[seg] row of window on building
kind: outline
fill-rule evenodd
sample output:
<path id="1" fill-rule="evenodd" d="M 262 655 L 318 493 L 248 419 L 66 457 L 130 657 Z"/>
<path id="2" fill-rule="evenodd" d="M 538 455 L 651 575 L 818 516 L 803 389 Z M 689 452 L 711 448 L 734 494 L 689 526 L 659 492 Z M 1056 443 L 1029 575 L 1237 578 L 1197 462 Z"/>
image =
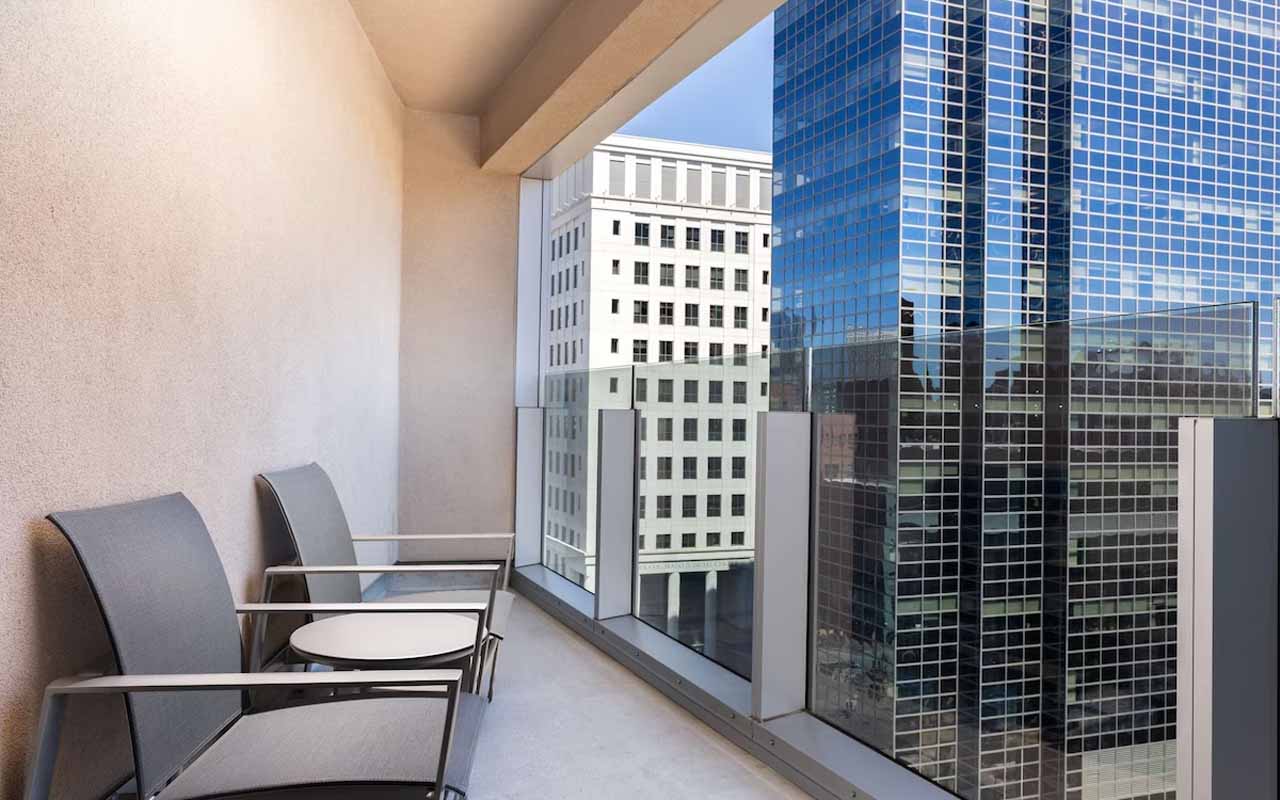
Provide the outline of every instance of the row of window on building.
<path id="1" fill-rule="evenodd" d="M 705 470 L 700 477 L 706 480 L 723 480 L 723 456 L 705 456 Z M 674 456 L 656 456 L 656 465 L 655 480 L 675 480 L 673 469 L 675 461 Z M 680 460 L 681 469 L 680 480 L 699 480 L 699 456 L 683 456 Z M 730 457 L 730 480 L 746 480 L 747 459 L 745 455 Z M 639 479 L 648 481 L 648 456 L 642 456 L 639 460 Z"/>
<path id="2" fill-rule="evenodd" d="M 650 320 L 650 302 L 638 300 L 632 303 L 633 318 L 632 322 L 638 324 L 648 324 Z M 675 302 L 657 302 L 658 310 L 657 320 L 660 325 L 674 325 L 674 317 Z M 713 328 L 723 328 L 725 319 L 725 305 L 711 304 L 708 307 L 708 325 Z M 684 303 L 684 326 L 699 327 L 701 318 L 699 303 Z M 749 320 L 749 309 L 745 306 L 734 306 L 733 311 L 733 327 L 737 329 L 747 329 Z M 769 322 L 769 308 L 761 307 L 760 321 L 765 323 Z M 620 301 L 614 298 L 611 302 L 611 314 L 620 313 Z M 573 316 L 573 324 L 577 324 L 576 310 Z M 553 325 L 552 330 L 558 329 Z"/>
<path id="3" fill-rule="evenodd" d="M 657 442 L 667 442 L 674 441 L 674 417 L 660 417 L 656 421 Z M 724 420 L 719 418 L 707 418 L 706 423 L 706 440 L 714 442 L 724 441 Z M 699 440 L 699 419 L 695 417 L 682 418 L 682 442 L 695 442 Z M 730 419 L 732 442 L 747 442 L 747 423 L 746 418 Z M 642 417 L 640 433 L 641 440 L 647 440 L 648 419 Z"/>
<path id="4" fill-rule="evenodd" d="M 662 550 L 672 549 L 673 534 L 657 534 L 653 536 L 655 549 Z M 687 532 L 680 534 L 679 548 L 698 548 L 697 532 Z M 708 531 L 705 535 L 705 548 L 722 547 L 722 532 Z M 745 546 L 745 531 L 731 531 L 729 545 L 736 547 Z M 638 547 L 642 550 L 646 549 L 646 535 L 642 534 L 638 536 Z"/>
<path id="5" fill-rule="evenodd" d="M 670 403 L 674 401 L 676 379 L 657 379 L 657 392 L 655 401 L 659 403 Z M 695 379 L 685 379 L 681 381 L 682 387 L 682 403 L 700 403 L 700 381 Z M 707 381 L 706 403 L 719 404 L 724 402 L 724 390 L 726 381 L 717 379 Z M 748 381 L 730 381 L 732 403 L 743 404 L 747 403 Z M 636 403 L 649 402 L 648 389 L 650 380 L 646 378 L 635 378 L 634 399 Z M 763 380 L 760 384 L 760 397 L 768 397 L 768 382 Z"/>
<path id="6" fill-rule="evenodd" d="M 659 224 L 659 233 L 658 246 L 663 249 L 675 249 L 676 241 L 676 224 Z M 702 229 L 688 224 L 685 228 L 685 250 L 702 251 Z M 635 222 L 633 242 L 635 246 L 651 246 L 651 222 Z M 710 228 L 709 252 L 726 252 L 726 228 Z M 734 231 L 734 254 L 750 254 L 750 234 L 746 231 Z M 613 220 L 612 225 L 613 236 L 622 236 L 622 220 Z M 770 248 L 770 233 L 761 233 L 761 244 L 763 248 Z"/>
<path id="7" fill-rule="evenodd" d="M 653 161 L 636 159 L 632 191 L 628 194 L 626 161 L 618 156 L 609 160 L 608 193 L 613 196 L 679 202 L 696 205 L 730 206 L 727 190 L 729 185 L 727 168 L 710 168 L 709 199 L 704 190 L 704 166 L 688 163 L 685 168 L 685 189 L 683 198 L 679 198 L 677 163 L 661 161 L 657 166 L 658 178 L 655 182 Z M 732 172 L 734 193 L 732 208 L 751 209 L 751 171 L 744 169 L 736 169 Z M 772 192 L 772 176 L 766 172 L 757 175 L 758 189 L 758 209 L 766 211 L 771 208 Z M 659 194 L 654 195 L 655 183 Z"/>
<path id="8" fill-rule="evenodd" d="M 649 359 L 649 341 L 645 339 L 632 339 L 632 363 L 647 363 Z M 658 340 L 657 362 L 674 362 L 674 340 Z M 724 343 L 708 343 L 708 352 L 709 363 L 713 365 L 723 364 L 724 354 Z M 747 363 L 747 344 L 736 342 L 733 346 L 733 365 L 744 367 Z M 697 361 L 699 357 L 699 342 L 684 342 L 683 359 L 687 362 Z M 616 354 L 620 352 L 620 339 L 610 338 L 610 352 Z M 768 345 L 760 345 L 760 354 L 763 359 L 768 356 Z"/>
<path id="9" fill-rule="evenodd" d="M 651 276 L 650 261 L 635 261 L 633 265 L 632 276 L 634 285 L 649 285 Z M 701 289 L 702 270 L 700 265 L 685 265 L 683 287 L 689 289 Z M 676 265 L 672 263 L 659 263 L 658 285 L 664 287 L 676 287 Z M 725 290 L 726 267 L 710 267 L 708 271 L 709 281 L 707 288 L 711 290 Z M 750 270 L 739 268 L 734 270 L 733 291 L 749 291 L 750 281 Z M 612 261 L 611 274 L 621 275 L 621 261 L 616 259 Z M 761 270 L 761 285 L 769 285 L 769 270 Z"/>
<path id="10" fill-rule="evenodd" d="M 721 518 L 723 510 L 722 506 L 723 494 L 709 494 L 704 496 L 701 516 L 712 518 Z M 686 519 L 699 517 L 699 495 L 693 494 L 681 495 L 681 517 Z M 672 495 L 656 495 L 655 499 L 655 519 L 672 519 Z M 734 517 L 744 517 L 746 513 L 746 495 L 741 493 L 730 494 L 730 515 Z M 646 496 L 642 495 L 639 499 L 637 517 L 643 521 L 646 517 Z"/>

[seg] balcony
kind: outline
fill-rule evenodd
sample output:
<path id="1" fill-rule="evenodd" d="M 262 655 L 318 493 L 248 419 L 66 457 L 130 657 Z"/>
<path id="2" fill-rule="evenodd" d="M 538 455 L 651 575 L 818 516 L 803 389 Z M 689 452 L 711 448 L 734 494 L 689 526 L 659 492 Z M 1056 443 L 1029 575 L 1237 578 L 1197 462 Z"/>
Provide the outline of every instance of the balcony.
<path id="1" fill-rule="evenodd" d="M 1275 424 L 1266 417 L 1275 380 L 1275 310 L 1242 301 L 1000 327 L 960 327 L 958 278 L 915 286 L 942 308 L 893 309 L 892 336 L 789 315 L 768 258 L 775 179 L 767 156 L 691 145 L 664 155 L 652 140 L 610 134 L 771 11 L 781 0 L 282 1 L 234 4 L 11 4 L 0 16 L 0 541 L 5 545 L 0 799 L 172 796 L 233 723 L 303 707 L 323 740 L 340 708 L 415 700 L 448 708 L 434 751 L 447 753 L 461 703 L 484 710 L 467 782 L 447 784 L 447 763 L 397 796 L 490 800 L 541 797 L 1117 799 L 1264 795 L 1231 779 L 1274 776 L 1275 723 L 1253 701 L 1275 695 Z M 117 508 L 153 499 L 209 559 L 208 583 L 160 583 L 191 563 L 158 556 L 178 535 L 109 558 L 127 598 L 162 622 L 217 600 L 238 613 L 216 670 L 131 670 L 100 582 L 63 509 Z M 708 354 L 693 335 L 630 341 L 611 351 L 636 363 L 583 370 L 547 352 L 586 351 L 547 334 L 547 283 L 572 284 L 552 221 L 580 195 L 599 196 L 610 215 L 589 224 L 654 255 L 599 270 L 629 293 L 611 311 L 641 325 L 729 332 Z M 338 564 L 352 597 L 275 629 L 259 626 L 269 573 L 298 579 L 283 589 L 320 604 L 292 524 L 275 519 L 257 474 L 321 462 L 344 512 L 353 564 Z M 421 603 L 421 614 L 472 615 L 464 647 L 380 669 L 288 650 L 292 635 L 382 601 Z M 158 776 L 139 751 L 139 709 L 100 697 L 53 698 L 140 685 L 169 697 L 212 675 L 215 694 L 286 687 L 279 697 L 242 693 L 206 731 L 192 713 L 169 713 L 175 752 Z M 452 579 L 470 569 L 507 578 L 516 595 L 508 628 L 495 632 L 496 596 L 420 602 L 418 595 L 485 587 Z M 442 555 L 439 541 L 359 534 L 505 536 L 513 546 L 503 559 Z M 401 732 L 376 715 L 329 752 L 385 755 L 376 738 Z M 809 327 L 829 346 L 778 350 L 748 334 Z M 648 201 L 674 219 L 708 207 L 721 216 L 705 226 L 620 219 Z M 1044 271 L 1020 281 L 1044 319 Z M 304 779 L 322 758 L 277 758 Z M 115 542 L 135 542 L 133 523 L 107 527 Z M 820 297 L 831 288 L 814 281 L 790 291 Z M 842 297 L 861 319 L 882 314 Z M 198 651 L 205 629 L 180 631 Z M 400 783 L 388 768 L 370 782 Z"/>

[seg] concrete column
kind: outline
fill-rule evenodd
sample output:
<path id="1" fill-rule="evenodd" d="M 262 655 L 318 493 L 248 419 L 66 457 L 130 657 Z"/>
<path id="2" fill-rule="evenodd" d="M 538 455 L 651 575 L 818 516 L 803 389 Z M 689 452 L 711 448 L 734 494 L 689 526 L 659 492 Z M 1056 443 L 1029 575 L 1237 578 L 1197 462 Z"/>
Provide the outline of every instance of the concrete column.
<path id="1" fill-rule="evenodd" d="M 674 638 L 678 638 L 680 609 L 680 574 L 677 570 L 668 575 L 667 629 L 667 633 Z"/>
<path id="2" fill-rule="evenodd" d="M 704 616 L 704 655 L 712 658 L 716 657 L 718 629 L 717 623 L 718 601 L 718 572 L 714 570 L 708 570 L 705 575 Z"/>

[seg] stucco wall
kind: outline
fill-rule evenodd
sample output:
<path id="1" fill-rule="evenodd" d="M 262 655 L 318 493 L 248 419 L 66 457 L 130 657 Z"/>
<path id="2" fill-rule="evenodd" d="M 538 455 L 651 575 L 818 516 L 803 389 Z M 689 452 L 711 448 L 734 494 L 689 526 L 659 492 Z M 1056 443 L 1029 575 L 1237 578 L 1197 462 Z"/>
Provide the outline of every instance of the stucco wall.
<path id="1" fill-rule="evenodd" d="M 48 512 L 183 490 L 204 514 L 237 595 L 252 591 L 263 560 L 253 473 L 317 459 L 330 470 L 356 529 L 393 530 L 397 503 L 404 111 L 347 3 L 228 0 L 213 2 L 106 3 L 11 0 L 0 11 L 0 555 L 0 798 L 17 798 L 41 688 L 51 677 L 93 667 L 107 651 L 96 610 L 64 542 L 41 518 Z M 118 705 L 78 706 L 64 751 L 76 760 L 67 796 L 86 797 L 129 768 Z M 413 295 L 427 310 L 449 304 L 491 320 L 505 288 L 482 286 L 486 294 L 468 298 L 462 272 L 473 260 L 466 246 L 449 252 L 447 283 L 436 296 L 431 284 L 446 270 L 422 270 Z M 430 234 L 448 238 L 453 226 L 477 223 L 473 207 Z M 437 399 L 471 403 L 470 387 L 452 383 Z M 509 341 L 493 366 L 510 381 Z M 506 467 L 491 506 L 505 509 Z M 443 359 L 421 364 L 428 373 L 449 367 Z M 423 202 L 410 219 L 439 206 Z"/>
<path id="2" fill-rule="evenodd" d="M 518 178 L 478 172 L 479 132 L 476 118 L 406 111 L 405 122 L 405 179 L 401 359 L 401 425 L 400 520 L 402 533 L 512 531 L 514 499 L 514 359 Z M 406 546 L 401 557 L 412 558 L 414 553 Z"/>

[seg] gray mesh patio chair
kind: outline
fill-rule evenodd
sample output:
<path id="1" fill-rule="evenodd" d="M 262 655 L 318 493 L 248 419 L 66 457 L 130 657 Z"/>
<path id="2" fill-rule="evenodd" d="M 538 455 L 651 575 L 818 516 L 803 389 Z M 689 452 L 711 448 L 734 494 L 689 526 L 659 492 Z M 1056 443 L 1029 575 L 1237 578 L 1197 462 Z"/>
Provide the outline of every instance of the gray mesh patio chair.
<path id="1" fill-rule="evenodd" d="M 216 551 L 200 515 L 184 495 L 175 494 L 134 503 L 49 515 L 70 543 L 101 611 L 120 675 L 61 679 L 47 687 L 27 787 L 27 800 L 43 800 L 49 796 L 63 707 L 72 694 L 124 694 L 139 797 L 161 800 L 330 797 L 353 798 L 445 798 L 465 793 L 485 701 L 463 691 L 464 673 L 455 669 L 352 672 L 243 672 L 239 614 L 360 612 L 359 604 L 303 603 L 236 605 Z M 382 687 L 410 687 L 423 692 L 415 695 L 364 693 L 254 714 L 246 703 L 247 690 L 264 687 L 350 691 Z M 460 612 L 459 603 L 404 604 L 406 613 Z M 466 613 L 484 614 L 484 604 L 466 605 Z"/>
<path id="2" fill-rule="evenodd" d="M 515 596 L 507 589 L 514 552 L 514 533 L 352 535 L 338 495 L 327 473 L 316 462 L 300 467 L 259 475 L 294 545 L 299 565 L 268 568 L 264 581 L 264 593 L 269 592 L 276 578 L 303 573 L 311 601 L 359 602 L 362 593 L 357 574 L 379 572 L 392 575 L 408 573 L 436 573 L 474 571 L 477 564 L 498 565 L 500 569 L 489 588 L 465 589 L 439 589 L 391 596 L 385 599 L 392 602 L 487 602 L 491 605 L 486 638 L 474 659 L 478 692 L 486 665 L 489 671 L 489 696 L 492 700 L 498 650 L 505 634 Z M 357 566 L 354 544 L 358 542 L 392 542 L 420 547 L 414 562 L 383 566 Z"/>

